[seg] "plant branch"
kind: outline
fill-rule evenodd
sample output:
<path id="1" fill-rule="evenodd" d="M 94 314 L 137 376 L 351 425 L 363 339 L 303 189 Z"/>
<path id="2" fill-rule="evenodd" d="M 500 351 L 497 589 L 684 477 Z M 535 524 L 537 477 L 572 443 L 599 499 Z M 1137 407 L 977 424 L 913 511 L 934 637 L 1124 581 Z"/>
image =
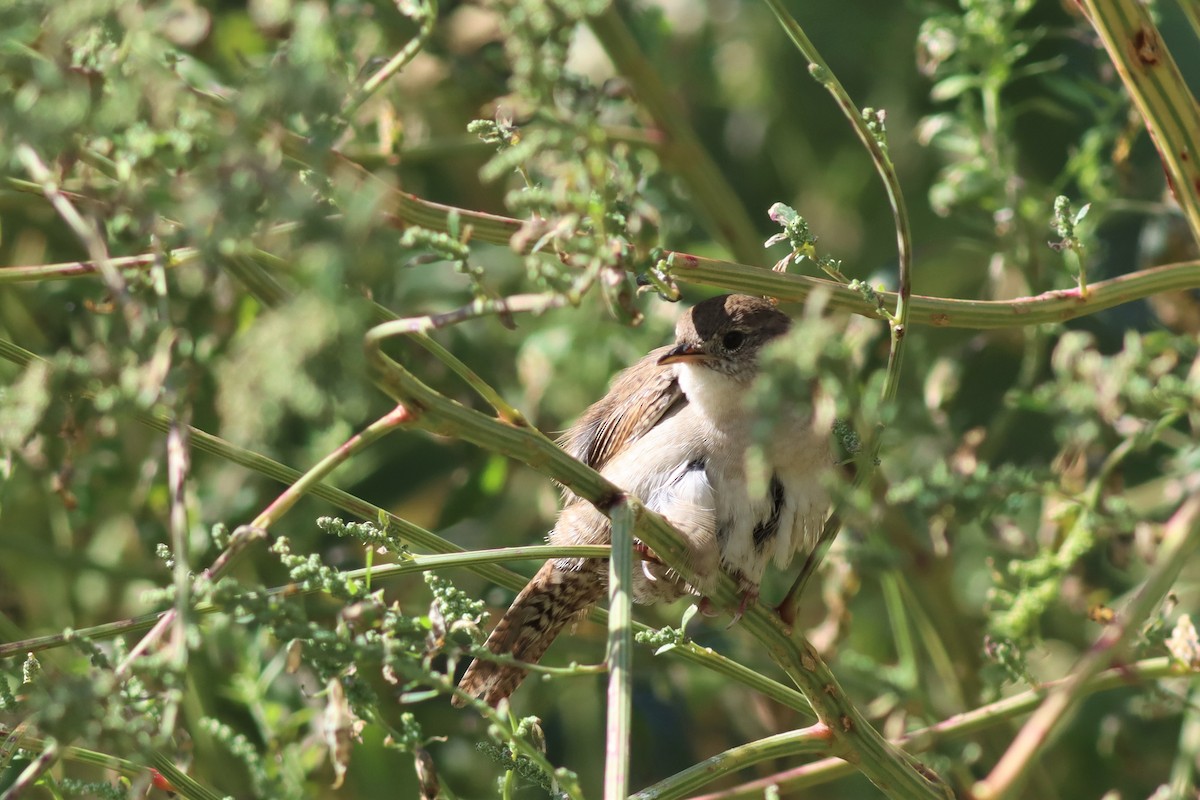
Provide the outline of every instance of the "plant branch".
<path id="1" fill-rule="evenodd" d="M 1060 323 L 1162 293 L 1200 288 L 1200 259 L 1141 269 L 1110 279 L 1089 284 L 1087 298 L 1081 297 L 1077 288 L 1044 292 L 1034 296 L 990 301 L 911 295 L 909 325 L 978 330 L 1020 328 L 1032 325 Z M 803 302 L 817 289 L 829 292 L 828 308 L 881 320 L 879 310 L 857 292 L 837 282 L 800 275 L 778 273 L 743 264 L 670 251 L 664 260 L 668 277 L 688 285 L 701 285 L 774 297 L 785 302 Z M 78 261 L 36 266 L 0 268 L 0 283 L 69 278 L 95 275 L 100 270 L 93 261 Z M 123 268 L 152 268 L 154 255 L 147 254 L 109 260 Z M 167 265 L 181 264 L 197 257 L 195 251 L 185 248 L 171 252 Z M 898 294 L 881 290 L 878 294 L 894 307 Z M 462 309 L 447 313 L 468 318 L 475 315 Z M 438 321 L 437 317 L 415 318 Z M 429 323 L 411 322 L 416 327 Z"/>
<path id="2" fill-rule="evenodd" d="M 771 736 L 747 744 L 732 748 L 702 761 L 654 785 L 632 795 L 628 800 L 675 800 L 686 796 L 722 776 L 770 759 L 810 754 L 827 754 L 831 748 L 831 733 L 825 725 L 819 723 L 808 727 Z"/>
<path id="3" fill-rule="evenodd" d="M 935 327 L 980 330 L 1018 328 L 1031 325 L 1063 322 L 1163 292 L 1200 288 L 1200 260 L 1175 263 L 1136 271 L 1119 277 L 1090 284 L 1087 298 L 1081 297 L 1077 288 L 1044 292 L 1039 295 L 994 301 L 944 298 L 915 295 L 911 296 L 910 323 Z M 832 281 L 762 270 L 740 264 L 672 252 L 666 260 L 668 277 L 690 284 L 702 284 L 730 290 L 771 296 L 786 302 L 802 302 L 818 287 L 830 292 L 827 307 L 879 319 L 880 313 L 857 292 Z M 891 304 L 896 302 L 896 293 L 879 291 Z"/>
<path id="4" fill-rule="evenodd" d="M 785 706 L 813 718 L 813 708 L 804 695 L 792 688 L 769 678 L 707 647 L 703 647 L 690 640 L 672 643 L 657 650 L 655 655 L 669 653 L 691 663 L 699 665 L 742 684 Z"/>
<path id="5" fill-rule="evenodd" d="M 610 551 L 608 641 L 606 660 L 610 669 L 607 696 L 606 739 L 603 800 L 625 800 L 628 794 L 632 700 L 632 597 L 633 531 L 636 525 L 636 507 L 619 499 L 612 507 L 612 543 Z"/>
<path id="6" fill-rule="evenodd" d="M 392 58 L 365 81 L 360 90 L 348 104 L 342 114 L 348 118 L 359 108 L 388 80 L 409 63 L 426 44 L 432 35 L 438 14 L 436 0 L 426 0 L 417 10 L 416 15 L 419 19 L 419 27 L 417 35 L 404 45 Z"/>
<path id="7" fill-rule="evenodd" d="M 406 408 L 397 407 L 348 440 L 325 457 L 289 486 L 248 525 L 235 530 L 227 548 L 199 575 L 199 580 L 212 583 L 226 572 L 246 545 L 267 535 L 268 529 L 287 513 L 299 500 L 335 469 L 394 429 L 408 424 L 410 419 Z M 180 616 L 185 606 L 180 604 L 164 612 L 151 630 L 131 649 L 122 663 L 117 666 L 114 672 L 119 677 L 126 673 L 134 660 L 148 649 Z M 168 432 L 175 427 L 176 423 L 170 423 Z"/>
<path id="8" fill-rule="evenodd" d="M 1151 139 L 1158 151 L 1172 191 L 1187 218 L 1194 240 L 1200 243 L 1200 106 L 1190 91 L 1175 61 L 1156 27 L 1145 5 L 1135 0 L 1081 0 L 1081 5 L 1096 30 L 1151 134 Z"/>

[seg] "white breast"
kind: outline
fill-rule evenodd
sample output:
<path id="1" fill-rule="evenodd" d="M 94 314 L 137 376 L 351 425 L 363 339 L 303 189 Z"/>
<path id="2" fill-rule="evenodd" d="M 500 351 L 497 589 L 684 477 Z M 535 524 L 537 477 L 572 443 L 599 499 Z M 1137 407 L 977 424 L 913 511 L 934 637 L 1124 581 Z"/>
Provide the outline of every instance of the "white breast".
<path id="1" fill-rule="evenodd" d="M 723 567 L 747 587 L 757 587 L 770 560 L 782 569 L 799 553 L 809 553 L 815 545 L 828 508 L 828 498 L 820 479 L 831 463 L 828 432 L 814 431 L 808 414 L 799 414 L 776 423 L 764 452 L 765 472 L 752 486 L 747 476 L 747 449 L 752 440 L 752 423 L 742 402 L 749 387 L 728 376 L 699 365 L 678 364 L 681 387 L 703 419 L 706 430 L 707 473 L 716 503 L 717 534 Z M 774 515 L 779 514 L 775 535 L 756 544 L 755 532 L 760 526 L 769 525 Z M 779 491 L 773 490 L 772 480 L 779 482 Z"/>

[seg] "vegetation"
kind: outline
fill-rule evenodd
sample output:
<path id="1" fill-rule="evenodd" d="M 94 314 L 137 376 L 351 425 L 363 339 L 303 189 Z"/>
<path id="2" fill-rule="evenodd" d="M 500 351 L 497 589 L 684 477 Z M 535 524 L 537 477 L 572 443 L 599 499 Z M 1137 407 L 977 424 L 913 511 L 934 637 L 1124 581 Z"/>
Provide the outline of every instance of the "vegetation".
<path id="1" fill-rule="evenodd" d="M 1200 644 L 1192 622 L 1200 587 L 1200 261 L 1200 12 L 1195 4 L 1123 0 L 785 4 L 777 0 L 608 5 L 600 0 L 495 0 L 486 6 L 379 0 L 16 0 L 0 10 L 0 798 L 123 797 L 404 798 L 1195 797 L 1200 740 Z M 622 587 L 634 535 L 669 561 L 681 551 L 669 526 L 630 497 L 615 501 L 612 600 L 552 648 L 542 672 L 500 708 L 449 705 L 455 682 L 498 610 L 554 549 L 536 543 L 555 515 L 556 481 L 595 501 L 615 490 L 551 443 L 620 368 L 668 340 L 679 306 L 722 289 L 773 295 L 797 320 L 750 399 L 767 413 L 815 401 L 836 415 L 847 467 L 831 484 L 838 506 L 816 558 L 767 577 L 762 600 L 735 625 L 696 617 L 692 603 L 632 609 Z M 713 600 L 730 608 L 735 588 L 725 580 Z"/>

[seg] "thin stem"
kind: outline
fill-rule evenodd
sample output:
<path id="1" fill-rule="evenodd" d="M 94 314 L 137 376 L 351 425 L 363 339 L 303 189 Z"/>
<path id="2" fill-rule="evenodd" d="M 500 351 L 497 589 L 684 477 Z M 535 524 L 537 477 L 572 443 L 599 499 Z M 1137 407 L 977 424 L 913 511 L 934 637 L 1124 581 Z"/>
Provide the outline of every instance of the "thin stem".
<path id="1" fill-rule="evenodd" d="M 437 0 L 425 0 L 419 11 L 419 29 L 417 35 L 403 47 L 383 66 L 368 79 L 343 111 L 343 115 L 348 118 L 386 82 L 408 64 L 425 45 L 432 35 L 438 14 Z"/>
<path id="2" fill-rule="evenodd" d="M 502 298 L 477 298 L 472 302 L 457 309 L 438 314 L 409 317 L 397 320 L 393 332 L 406 333 L 425 333 L 484 316 L 493 315 L 508 315 L 516 313 L 530 313 L 538 315 L 552 309 L 561 308 L 569 304 L 567 298 L 562 295 L 551 293 L 506 296 Z"/>
<path id="3" fill-rule="evenodd" d="M 97 261 L 73 261 L 46 265 L 0 267 L 0 285 L 10 283 L 40 281 L 71 278 L 94 275 L 101 271 Z M 151 269 L 163 255 L 156 253 L 147 253 L 133 256 L 109 258 L 107 262 L 113 269 Z M 170 251 L 165 260 L 165 266 L 175 266 L 192 260 L 200 256 L 197 248 L 185 247 Z"/>
<path id="4" fill-rule="evenodd" d="M 186 479 L 190 469 L 190 460 L 188 452 L 186 427 L 174 422 L 167 433 L 167 458 L 170 505 L 169 527 L 174 564 L 173 575 L 175 593 L 174 608 L 181 622 L 173 641 L 171 653 L 175 661 L 174 666 L 181 671 L 186 667 L 187 647 L 185 638 L 191 599 L 191 573 L 188 549 L 188 532 L 186 498 Z"/>
<path id="5" fill-rule="evenodd" d="M 868 153 L 884 187 L 893 215 L 898 257 L 898 291 L 894 297 L 894 311 L 889 313 L 882 307 L 883 299 L 877 296 L 876 314 L 889 322 L 890 346 L 881 395 L 884 405 L 893 403 L 898 392 L 910 310 L 912 259 L 911 229 L 905 201 L 896 170 L 887 149 L 883 113 L 858 108 L 797 21 L 787 12 L 780 0 L 764 0 L 797 48 L 809 63 L 809 73 L 828 90 Z M 835 509 L 801 571 L 780 606 L 780 614 L 786 621 L 794 619 L 806 585 L 819 567 L 840 529 L 840 516 Z M 854 481 L 856 487 L 867 484 L 874 472 L 883 441 L 882 428 L 878 427 L 867 435 Z"/>
<path id="6" fill-rule="evenodd" d="M 804 714 L 809 717 L 814 717 L 813 708 L 803 694 L 790 687 L 769 678 L 709 648 L 701 646 L 689 640 L 660 650 L 729 678 L 787 707 Z"/>
<path id="7" fill-rule="evenodd" d="M 35 785 L 54 765 L 62 755 L 62 747 L 53 739 L 46 739 L 41 753 L 31 761 L 12 783 L 0 796 L 0 800 L 16 800 Z"/>
<path id="8" fill-rule="evenodd" d="M 1200 259 L 1139 270 L 1114 278 L 1090 284 L 1087 298 L 1080 297 L 1078 288 L 1049 291 L 1034 296 L 992 301 L 943 298 L 915 295 L 911 296 L 910 323 L 936 327 L 978 330 L 1021 328 L 1031 325 L 1064 322 L 1163 292 L 1200 288 Z M 684 283 L 709 285 L 730 290 L 769 296 L 788 302 L 803 302 L 817 287 L 829 293 L 827 307 L 879 319 L 879 312 L 858 293 L 832 281 L 776 272 L 680 253 L 672 253 L 666 260 L 666 271 L 669 277 Z M 880 291 L 881 295 L 894 303 L 897 298 L 896 293 Z"/>
<path id="9" fill-rule="evenodd" d="M 145 331 L 144 322 L 136 306 L 128 302 L 125 281 L 111 263 L 106 243 L 95 221 L 82 216 L 67 196 L 59 189 L 57 181 L 32 147 L 23 143 L 16 147 L 15 154 L 30 175 L 40 186 L 45 197 L 58 214 L 80 241 L 97 267 L 111 293 L 121 301 L 120 305 L 131 335 L 137 340 Z"/>
<path id="10" fill-rule="evenodd" d="M 747 744 L 732 748 L 702 761 L 652 786 L 635 793 L 628 800 L 677 800 L 725 775 L 770 759 L 802 755 L 825 754 L 829 751 L 832 739 L 831 733 L 825 725 L 819 723 L 808 727 L 771 736 Z"/>
<path id="11" fill-rule="evenodd" d="M 1200 261 L 1192 260 L 1132 271 L 1119 277 L 1089 284 L 1087 296 L 1082 298 L 1078 288 L 1048 291 L 1035 296 L 990 301 L 911 295 L 909 306 L 909 324 L 975 330 L 1022 328 L 1033 325 L 1064 322 L 1161 293 L 1200 288 Z M 816 289 L 829 292 L 827 307 L 876 319 L 886 318 L 858 292 L 834 281 L 792 274 L 779 273 L 739 263 L 668 251 L 663 263 L 668 277 L 685 284 L 710 286 L 740 292 L 770 296 L 786 302 L 803 302 Z M 80 261 L 30 267 L 0 267 L 0 284 L 11 282 L 91 276 L 100 271 L 95 261 Z M 407 206 L 423 210 L 411 222 L 436 230 L 445 230 L 445 216 L 453 209 L 406 194 Z M 454 209 L 460 216 L 477 215 L 485 217 L 504 235 L 494 241 L 480 235 L 479 229 L 474 230 L 473 240 L 505 242 L 519 224 L 518 220 Z M 122 268 L 152 268 L 154 253 L 109 260 Z M 191 260 L 198 255 L 186 248 L 170 252 L 167 266 Z M 894 307 L 898 294 L 879 290 L 878 294 Z M 385 312 L 385 318 L 396 318 L 391 312 Z"/>
<path id="12" fill-rule="evenodd" d="M 512 424 L 529 428 L 529 423 L 521 411 L 507 402 L 499 393 L 451 352 L 426 333 L 413 333 L 411 339 L 448 367 L 457 375 L 496 411 L 498 417 Z"/>
<path id="13" fill-rule="evenodd" d="M 515 425 L 527 427 L 529 422 L 518 409 L 510 404 L 492 387 L 452 353 L 429 336 L 430 331 L 482 316 L 496 314 L 507 316 L 516 313 L 531 313 L 536 315 L 570 304 L 566 296 L 549 293 L 512 296 L 501 299 L 479 298 L 464 306 L 442 314 L 411 317 L 400 319 L 382 306 L 377 308 L 385 320 L 383 335 L 408 334 L 417 343 L 445 364 L 494 409 L 499 417 Z"/>
<path id="14" fill-rule="evenodd" d="M 408 408 L 398 406 L 360 432 L 356 434 L 312 467 L 255 518 L 250 527 L 266 529 L 275 523 L 295 505 L 301 497 L 309 492 L 337 467 L 396 429 L 409 425 L 414 420 Z"/>
<path id="15" fill-rule="evenodd" d="M 144 776 L 147 771 L 145 764 L 118 757 L 105 753 L 75 746 L 61 747 L 61 760 L 96 767 L 114 772 L 133 779 Z M 173 763 L 158 751 L 153 751 L 150 755 L 149 762 L 172 783 L 175 788 L 180 790 L 181 795 L 187 798 L 205 798 L 205 800 L 220 800 L 221 796 L 202 786 L 189 777 L 175 769 Z M 20 742 L 22 749 L 31 750 L 47 746 L 52 740 L 35 736 L 23 735 Z M 0 725 L 0 740 L 10 736 L 15 732 Z M 166 775 L 169 770 L 173 775 Z"/>
<path id="16" fill-rule="evenodd" d="M 1200 38 L 1200 3 L 1196 0 L 1178 0 L 1177 4 L 1192 28 L 1194 35 Z"/>
<path id="17" fill-rule="evenodd" d="M 1179 746 L 1172 764 L 1169 784 L 1170 788 L 1169 797 L 1182 799 L 1196 796 L 1196 785 L 1195 776 L 1197 759 L 1200 754 L 1200 686 L 1194 685 L 1188 696 L 1188 703 L 1184 710 L 1179 740 Z"/>
<path id="18" fill-rule="evenodd" d="M 609 605 L 607 662 L 610 669 L 607 697 L 606 745 L 603 800 L 625 800 L 628 794 L 632 698 L 632 629 L 631 610 L 632 598 L 633 530 L 636 524 L 635 507 L 619 499 L 612 507 L 612 539 L 609 574 Z"/>

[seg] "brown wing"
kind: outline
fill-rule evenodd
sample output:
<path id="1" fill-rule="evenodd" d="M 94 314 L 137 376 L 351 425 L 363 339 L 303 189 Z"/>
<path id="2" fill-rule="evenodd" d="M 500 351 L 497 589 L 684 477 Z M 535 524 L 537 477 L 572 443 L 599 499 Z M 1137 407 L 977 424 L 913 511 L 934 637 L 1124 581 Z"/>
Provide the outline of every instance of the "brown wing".
<path id="1" fill-rule="evenodd" d="M 605 396 L 587 409 L 575 424 L 559 441 L 564 451 L 599 471 L 615 454 L 647 432 L 666 416 L 686 403 L 671 365 L 658 365 L 657 360 L 671 348 L 663 347 L 652 351 L 638 363 L 620 373 Z"/>

